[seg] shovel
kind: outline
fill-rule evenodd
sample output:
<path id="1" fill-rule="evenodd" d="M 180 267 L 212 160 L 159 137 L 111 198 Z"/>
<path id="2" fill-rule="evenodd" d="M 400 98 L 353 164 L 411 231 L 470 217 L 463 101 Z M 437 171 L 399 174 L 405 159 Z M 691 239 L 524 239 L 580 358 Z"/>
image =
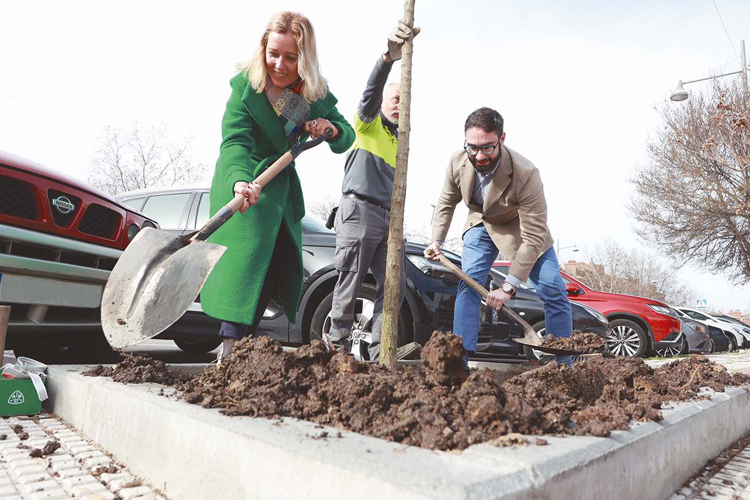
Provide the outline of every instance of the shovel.
<path id="1" fill-rule="evenodd" d="M 523 338 L 517 338 L 511 339 L 520 344 L 532 347 L 537 350 L 545 353 L 559 355 L 572 355 L 583 354 L 579 352 L 571 350 L 546 347 L 541 346 L 542 340 L 532 327 L 521 317 L 514 311 L 504 304 L 500 311 L 523 328 L 524 334 Z M 439 254 L 439 259 L 441 263 L 473 289 L 481 295 L 483 299 L 486 299 L 489 292 L 483 287 L 465 273 L 443 254 Z"/>
<path id="2" fill-rule="evenodd" d="M 150 228 L 141 230 L 122 254 L 110 275 L 103 293 L 101 313 L 102 325 L 105 336 L 111 347 L 119 349 L 133 345 L 153 337 L 165 330 L 180 318 L 194 301 L 215 266 L 225 251 L 226 247 L 204 241 L 236 213 L 242 206 L 245 197 L 237 195 L 223 207 L 197 232 L 181 236 L 174 236 L 166 232 Z M 330 137 L 330 130 L 325 135 L 296 145 L 286 152 L 254 181 L 263 187 L 305 150 L 312 148 Z"/>

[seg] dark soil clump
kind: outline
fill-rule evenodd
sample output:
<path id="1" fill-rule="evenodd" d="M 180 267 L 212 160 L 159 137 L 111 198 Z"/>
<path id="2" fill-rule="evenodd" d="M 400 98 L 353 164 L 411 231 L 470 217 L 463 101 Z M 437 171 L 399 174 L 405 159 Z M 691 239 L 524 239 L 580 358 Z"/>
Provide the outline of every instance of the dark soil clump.
<path id="1" fill-rule="evenodd" d="M 171 386 L 184 381 L 180 375 L 169 369 L 165 363 L 159 360 L 155 360 L 144 354 L 126 355 L 124 360 L 117 364 L 106 368 L 100 364 L 82 374 L 86 376 L 109 377 L 115 381 L 127 384 L 150 383 L 156 383 Z"/>
<path id="2" fill-rule="evenodd" d="M 455 335 L 440 335 L 434 337 L 434 341 L 428 342 L 420 354 L 427 372 L 428 377 L 437 384 L 442 385 L 459 385 L 465 381 L 468 377 L 468 373 L 465 368 L 463 362 L 462 357 L 465 353 L 461 338 Z"/>
<path id="3" fill-rule="evenodd" d="M 32 449 L 29 455 L 32 458 L 41 458 L 53 454 L 62 445 L 57 441 L 48 441 L 45 446 L 41 449 L 37 448 Z"/>
<path id="4" fill-rule="evenodd" d="M 557 338 L 547 334 L 543 341 L 542 346 L 549 348 L 561 349 L 578 352 L 582 354 L 597 354 L 603 352 L 606 344 L 606 339 L 594 333 L 585 333 L 578 330 L 574 330 L 570 338 Z"/>

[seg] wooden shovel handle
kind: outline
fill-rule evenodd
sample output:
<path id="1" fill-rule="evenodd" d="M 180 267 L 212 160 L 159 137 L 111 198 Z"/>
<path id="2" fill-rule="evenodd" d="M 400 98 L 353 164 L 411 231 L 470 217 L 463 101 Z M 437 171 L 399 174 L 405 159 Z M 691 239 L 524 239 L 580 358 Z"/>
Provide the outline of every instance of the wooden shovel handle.
<path id="1" fill-rule="evenodd" d="M 332 131 L 328 130 L 325 134 L 315 139 L 309 140 L 298 144 L 278 158 L 275 162 L 256 178 L 254 182 L 258 183 L 261 187 L 265 187 L 269 182 L 293 161 L 301 153 L 317 145 L 331 137 Z M 245 198 L 241 195 L 236 195 L 233 199 L 218 211 L 192 238 L 192 240 L 204 241 L 236 213 L 242 206 Z"/>
<path id="2" fill-rule="evenodd" d="M 441 263 L 473 289 L 479 293 L 485 300 L 489 293 L 486 289 L 465 273 L 442 253 L 439 257 Z M 521 326 L 525 332 L 534 332 L 533 328 L 521 317 L 514 311 L 504 304 L 503 305 L 500 312 L 501 312 Z"/>

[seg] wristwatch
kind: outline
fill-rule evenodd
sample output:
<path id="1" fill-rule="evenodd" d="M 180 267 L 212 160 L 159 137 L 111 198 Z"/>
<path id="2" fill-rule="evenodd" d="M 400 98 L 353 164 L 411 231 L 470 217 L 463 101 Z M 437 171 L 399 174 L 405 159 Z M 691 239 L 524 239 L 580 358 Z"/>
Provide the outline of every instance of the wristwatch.
<path id="1" fill-rule="evenodd" d="M 506 281 L 501 285 L 501 289 L 507 294 L 513 297 L 517 294 L 516 293 L 515 287 L 508 282 Z"/>

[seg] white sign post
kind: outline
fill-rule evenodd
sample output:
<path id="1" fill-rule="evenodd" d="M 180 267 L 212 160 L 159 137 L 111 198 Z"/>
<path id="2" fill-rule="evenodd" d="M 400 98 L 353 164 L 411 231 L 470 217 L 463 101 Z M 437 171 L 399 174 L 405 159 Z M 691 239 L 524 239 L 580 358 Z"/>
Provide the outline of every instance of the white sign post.
<path id="1" fill-rule="evenodd" d="M 699 309 L 703 310 L 707 309 L 707 299 L 703 298 L 703 299 L 698 298 L 700 299 L 696 299 L 696 308 Z"/>

